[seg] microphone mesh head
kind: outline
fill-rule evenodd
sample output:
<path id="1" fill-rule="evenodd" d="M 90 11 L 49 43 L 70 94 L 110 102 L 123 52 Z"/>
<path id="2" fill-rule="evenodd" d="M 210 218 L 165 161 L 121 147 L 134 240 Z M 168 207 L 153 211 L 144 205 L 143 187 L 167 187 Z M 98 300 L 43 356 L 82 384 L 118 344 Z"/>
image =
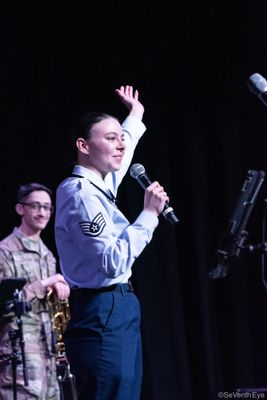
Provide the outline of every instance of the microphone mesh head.
<path id="1" fill-rule="evenodd" d="M 262 77 L 259 73 L 253 73 L 249 78 L 247 82 L 248 87 L 252 93 L 253 93 L 258 96 L 266 92 L 267 92 L 267 83 L 266 79 Z"/>
<path id="2" fill-rule="evenodd" d="M 132 165 L 130 169 L 130 174 L 133 178 L 137 179 L 139 176 L 145 173 L 145 169 L 143 165 L 136 163 Z"/>

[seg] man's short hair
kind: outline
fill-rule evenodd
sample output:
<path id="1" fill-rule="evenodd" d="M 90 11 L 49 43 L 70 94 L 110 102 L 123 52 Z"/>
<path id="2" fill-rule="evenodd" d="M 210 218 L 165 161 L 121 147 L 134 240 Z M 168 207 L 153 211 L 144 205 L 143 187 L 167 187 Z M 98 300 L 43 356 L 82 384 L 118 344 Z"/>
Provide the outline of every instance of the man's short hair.
<path id="1" fill-rule="evenodd" d="M 46 186 L 42 184 L 34 182 L 35 183 L 31 183 L 20 185 L 18 190 L 17 193 L 17 203 L 19 203 L 25 199 L 31 192 L 36 191 L 44 191 L 48 193 L 51 199 L 52 199 L 52 191 Z"/>

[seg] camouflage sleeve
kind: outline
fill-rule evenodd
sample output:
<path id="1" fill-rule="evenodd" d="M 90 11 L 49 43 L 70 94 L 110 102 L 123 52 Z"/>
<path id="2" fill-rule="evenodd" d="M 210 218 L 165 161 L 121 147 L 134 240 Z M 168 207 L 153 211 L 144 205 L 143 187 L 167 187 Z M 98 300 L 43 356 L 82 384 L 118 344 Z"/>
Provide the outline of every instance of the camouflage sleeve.
<path id="1" fill-rule="evenodd" d="M 35 281 L 27 284 L 23 289 L 23 294 L 25 298 L 26 301 L 30 301 L 34 298 L 36 297 L 39 299 L 44 299 L 48 291 L 42 284 L 40 280 Z M 50 250 L 47 255 L 46 260 L 48 271 L 48 276 L 51 276 L 56 274 L 56 259 Z"/>
<path id="2" fill-rule="evenodd" d="M 24 288 L 22 290 L 23 295 L 26 301 L 30 301 L 34 298 L 37 297 L 38 299 L 42 299 L 46 296 L 47 292 L 46 288 L 45 288 L 39 280 L 34 281 L 34 282 L 26 284 Z"/>
<path id="3" fill-rule="evenodd" d="M 13 271 L 12 264 L 8 258 L 8 257 L 4 251 L 0 249 L 0 283 L 4 278 L 13 277 L 14 277 L 12 271 Z"/>

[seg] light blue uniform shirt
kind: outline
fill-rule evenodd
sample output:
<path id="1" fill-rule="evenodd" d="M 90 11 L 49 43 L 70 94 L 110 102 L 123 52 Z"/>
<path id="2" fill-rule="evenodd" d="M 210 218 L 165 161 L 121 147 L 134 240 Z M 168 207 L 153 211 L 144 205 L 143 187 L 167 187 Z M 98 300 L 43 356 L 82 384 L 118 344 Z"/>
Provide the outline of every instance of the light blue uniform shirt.
<path id="1" fill-rule="evenodd" d="M 125 136 L 126 150 L 120 171 L 107 174 L 105 182 L 92 171 L 79 165 L 74 166 L 73 174 L 80 176 L 67 177 L 58 187 L 56 194 L 55 239 L 60 262 L 61 271 L 71 288 L 97 288 L 109 286 L 116 283 L 126 283 L 132 274 L 132 266 L 135 260 L 150 241 L 158 222 L 158 217 L 147 211 L 142 211 L 132 225 L 112 201 L 109 190 L 116 196 L 118 188 L 130 165 L 135 147 L 146 128 L 140 120 L 129 115 L 122 125 Z"/>

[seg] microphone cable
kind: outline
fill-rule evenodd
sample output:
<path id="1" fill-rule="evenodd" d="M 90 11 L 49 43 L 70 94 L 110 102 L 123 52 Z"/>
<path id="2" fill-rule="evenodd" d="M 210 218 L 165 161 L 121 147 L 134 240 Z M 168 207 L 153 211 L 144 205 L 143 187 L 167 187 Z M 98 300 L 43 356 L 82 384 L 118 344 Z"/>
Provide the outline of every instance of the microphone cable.
<path id="1" fill-rule="evenodd" d="M 265 288 L 267 291 L 267 282 L 265 277 L 266 273 L 265 274 L 266 256 L 265 254 L 266 250 L 265 251 L 266 244 L 265 240 L 266 234 L 266 226 L 265 228 L 266 220 L 266 211 L 267 199 L 265 199 L 264 202 L 263 216 L 262 223 L 262 236 L 263 250 L 261 258 L 261 267 L 262 281 Z"/>

